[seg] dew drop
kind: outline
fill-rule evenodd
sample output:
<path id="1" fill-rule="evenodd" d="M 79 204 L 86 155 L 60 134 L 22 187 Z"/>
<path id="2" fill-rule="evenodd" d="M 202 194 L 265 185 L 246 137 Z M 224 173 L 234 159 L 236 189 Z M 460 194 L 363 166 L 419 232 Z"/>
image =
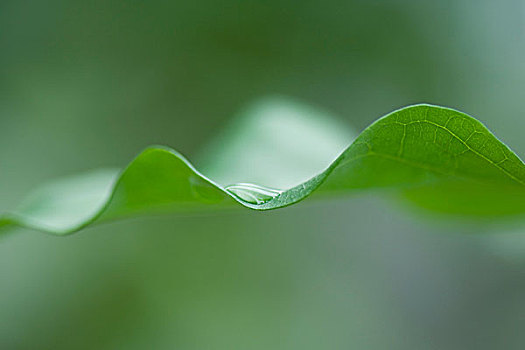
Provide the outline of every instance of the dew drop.
<path id="1" fill-rule="evenodd" d="M 228 185 L 225 189 L 234 195 L 238 198 L 245 202 L 258 205 L 263 204 L 269 201 L 277 196 L 283 192 L 283 191 L 270 188 L 247 183 L 237 183 L 239 184 Z"/>

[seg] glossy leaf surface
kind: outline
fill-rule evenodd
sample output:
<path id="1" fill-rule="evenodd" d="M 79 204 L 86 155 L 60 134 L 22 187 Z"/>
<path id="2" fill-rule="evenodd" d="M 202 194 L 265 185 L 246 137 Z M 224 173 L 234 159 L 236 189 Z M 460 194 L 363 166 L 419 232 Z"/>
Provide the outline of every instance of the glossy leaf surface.
<path id="1" fill-rule="evenodd" d="M 0 222 L 0 228 L 23 226 L 56 234 L 68 234 L 95 223 L 135 215 L 153 212 L 182 212 L 244 206 L 256 210 L 267 210 L 281 208 L 298 202 L 315 193 L 314 197 L 342 195 L 365 189 L 383 189 L 407 199 L 421 207 L 444 213 L 474 216 L 496 216 L 524 213 L 522 204 L 525 198 L 525 164 L 504 144 L 476 119 L 452 109 L 428 105 L 415 105 L 398 110 L 380 119 L 367 128 L 324 169 L 320 169 L 307 180 L 294 183 L 294 179 L 304 178 L 304 167 L 299 177 L 294 178 L 290 169 L 286 175 L 287 188 L 269 182 L 279 178 L 278 167 L 265 172 L 264 164 L 260 169 L 258 183 L 243 182 L 230 184 L 224 183 L 228 169 L 219 165 L 240 158 L 239 143 L 234 147 L 225 147 L 208 160 L 207 177 L 198 172 L 182 155 L 167 147 L 150 147 L 137 156 L 124 171 L 104 170 L 57 182 L 42 188 L 29 197 L 18 209 L 4 215 Z M 308 137 L 310 131 L 305 130 L 295 137 L 305 145 L 298 149 L 296 144 L 280 147 L 286 155 L 287 149 L 295 149 L 295 154 L 303 152 L 308 165 L 308 155 L 317 150 L 314 136 Z M 339 140 L 350 133 L 318 129 L 324 140 L 332 134 Z M 281 137 L 297 129 L 297 123 L 281 128 Z M 327 144 L 327 153 L 332 152 L 342 141 Z M 222 180 L 220 185 L 213 180 L 213 173 Z M 293 162 L 298 157 L 290 156 L 288 161 Z M 236 131 L 242 136 L 243 127 Z M 272 158 L 265 154 L 270 163 Z"/>

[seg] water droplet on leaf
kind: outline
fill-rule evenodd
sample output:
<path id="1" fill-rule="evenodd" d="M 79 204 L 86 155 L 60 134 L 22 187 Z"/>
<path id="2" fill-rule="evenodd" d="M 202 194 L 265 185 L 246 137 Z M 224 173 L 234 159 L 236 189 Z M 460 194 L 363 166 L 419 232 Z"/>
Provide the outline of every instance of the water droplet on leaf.
<path id="1" fill-rule="evenodd" d="M 283 192 L 283 191 L 257 185 L 245 183 L 238 183 L 226 187 L 226 190 L 234 195 L 238 198 L 245 202 L 258 205 L 263 204 L 269 201 L 277 196 Z"/>

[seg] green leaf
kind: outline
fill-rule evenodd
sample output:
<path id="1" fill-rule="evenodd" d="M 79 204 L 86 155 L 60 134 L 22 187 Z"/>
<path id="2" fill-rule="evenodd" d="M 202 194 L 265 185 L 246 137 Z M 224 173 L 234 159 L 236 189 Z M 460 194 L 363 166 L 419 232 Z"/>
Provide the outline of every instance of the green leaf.
<path id="1" fill-rule="evenodd" d="M 367 128 L 323 171 L 303 182 L 280 189 L 261 186 L 261 182 L 279 178 L 278 167 L 259 165 L 259 172 L 265 173 L 258 184 L 244 183 L 220 185 L 201 174 L 180 153 L 165 147 L 150 147 L 133 160 L 122 173 L 112 170 L 99 171 L 50 184 L 37 191 L 16 210 L 5 214 L 0 221 L 0 228 L 22 226 L 57 234 L 65 234 L 77 231 L 91 224 L 151 212 L 183 212 L 206 209 L 210 210 L 240 206 L 258 210 L 277 209 L 296 203 L 316 192 L 314 197 L 325 197 L 369 189 L 386 190 L 427 209 L 445 213 L 476 216 L 523 214 L 523 202 L 525 198 L 525 164 L 505 145 L 477 120 L 453 109 L 423 104 L 400 109 L 380 119 Z M 208 162 L 207 171 L 211 174 L 215 172 L 223 183 L 227 177 L 222 163 L 230 164 L 232 159 L 249 161 L 245 154 L 239 152 L 244 142 L 235 142 L 236 146 L 226 146 Z M 290 139 L 300 141 L 308 164 L 308 152 L 315 152 L 318 147 L 310 131 L 306 130 Z M 332 133 L 340 139 L 345 133 L 335 133 L 317 124 L 316 129 L 325 141 Z M 289 167 L 285 182 L 292 184 L 304 175 L 304 167 L 294 179 Z M 291 128 L 284 127 L 279 133 L 280 137 L 293 134 L 298 125 L 291 122 Z M 291 142 L 273 150 L 286 153 L 288 148 L 297 150 L 298 143 Z M 341 142 L 334 142 L 326 151 L 328 155 Z M 272 108 L 259 106 L 259 111 Z M 264 143 L 259 143 L 255 150 L 260 149 Z M 293 152 L 290 161 L 297 157 Z M 276 142 L 270 138 L 269 144 Z M 254 118 L 260 121 L 267 118 Z"/>

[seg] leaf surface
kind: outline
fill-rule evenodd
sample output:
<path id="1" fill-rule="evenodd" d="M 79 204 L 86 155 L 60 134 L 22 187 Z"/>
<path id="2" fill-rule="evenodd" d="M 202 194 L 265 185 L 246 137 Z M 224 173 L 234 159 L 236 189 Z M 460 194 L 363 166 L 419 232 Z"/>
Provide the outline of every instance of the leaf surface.
<path id="1" fill-rule="evenodd" d="M 236 166 L 220 168 L 222 163 L 230 164 L 232 159 L 250 159 L 238 152 L 246 142 L 219 150 L 203 168 L 221 179 L 221 185 L 200 173 L 179 153 L 167 147 L 150 147 L 137 156 L 123 171 L 103 170 L 64 180 L 45 186 L 34 193 L 15 210 L 4 214 L 0 220 L 0 229 L 22 226 L 61 235 L 74 232 L 92 224 L 124 217 L 153 212 L 184 212 L 198 210 L 210 210 L 243 206 L 254 210 L 267 210 L 285 207 L 309 197 L 325 197 L 372 189 L 389 191 L 426 209 L 445 213 L 474 216 L 499 216 L 525 213 L 522 204 L 525 199 L 525 164 L 504 144 L 476 119 L 453 109 L 423 104 L 401 108 L 381 118 L 367 128 L 337 157 L 323 169 L 305 181 L 297 181 L 305 176 L 304 168 L 293 178 L 293 167 L 289 167 L 286 176 L 287 187 L 274 188 L 271 180 L 278 184 L 279 174 L 275 166 L 265 173 L 264 166 L 260 167 L 258 183 L 224 183 L 228 177 L 223 174 Z M 322 162 L 308 162 L 308 159 L 318 159 L 315 137 L 304 138 L 310 131 L 304 131 L 294 137 L 304 145 L 298 148 L 296 142 L 280 146 L 281 152 L 296 149 L 289 158 L 292 163 L 299 149 L 310 155 L 305 158 L 306 163 L 320 167 Z M 340 141 L 345 134 L 351 139 L 350 133 L 339 133 L 314 125 L 326 142 L 331 134 Z M 332 153 L 343 141 L 327 143 L 326 154 Z M 285 127 L 279 132 L 286 136 L 297 129 L 297 124 L 289 123 L 289 130 Z M 286 164 L 286 160 L 280 159 L 281 164 Z M 260 143 L 255 150 L 265 145 Z"/>

